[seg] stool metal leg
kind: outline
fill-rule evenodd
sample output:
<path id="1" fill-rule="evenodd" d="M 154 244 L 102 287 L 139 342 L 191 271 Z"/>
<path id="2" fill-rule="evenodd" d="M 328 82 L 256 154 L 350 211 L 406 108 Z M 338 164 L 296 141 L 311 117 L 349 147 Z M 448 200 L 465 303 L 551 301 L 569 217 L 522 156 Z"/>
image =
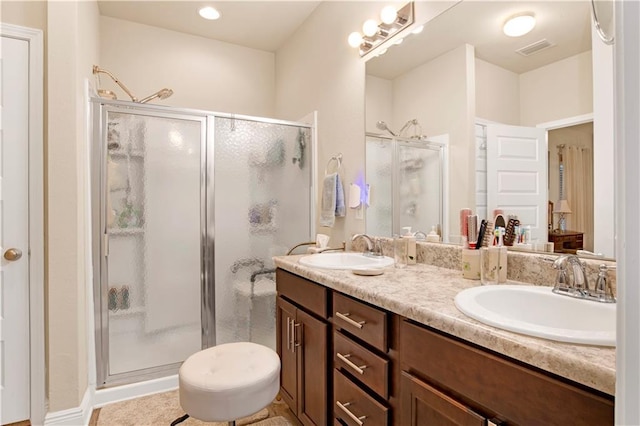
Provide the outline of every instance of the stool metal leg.
<path id="1" fill-rule="evenodd" d="M 236 422 L 234 421 L 229 421 L 228 424 L 228 426 L 236 426 Z"/>
<path id="2" fill-rule="evenodd" d="M 171 426 L 175 426 L 180 423 L 184 421 L 190 417 L 188 414 L 186 414 L 182 416 L 173 421 L 170 425 Z"/>

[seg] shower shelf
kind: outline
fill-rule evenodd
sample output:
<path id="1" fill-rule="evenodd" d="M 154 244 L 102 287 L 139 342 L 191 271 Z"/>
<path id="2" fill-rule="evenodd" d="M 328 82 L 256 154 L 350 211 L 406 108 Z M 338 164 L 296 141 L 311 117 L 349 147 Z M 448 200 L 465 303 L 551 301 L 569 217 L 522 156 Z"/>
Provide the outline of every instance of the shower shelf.
<path id="1" fill-rule="evenodd" d="M 139 235 L 144 233 L 144 229 L 136 227 L 137 228 L 109 228 L 108 231 L 109 235 L 113 236 L 126 235 Z"/>
<path id="2" fill-rule="evenodd" d="M 109 154 L 114 158 L 125 158 L 128 154 L 133 158 L 142 158 L 145 156 L 144 155 L 143 151 L 139 150 L 132 150 L 129 154 L 127 151 L 123 150 L 108 150 Z"/>
<path id="3" fill-rule="evenodd" d="M 146 310 L 142 307 L 132 307 L 134 308 L 125 309 L 121 309 L 114 311 L 109 311 L 109 318 L 117 318 L 131 316 L 139 314 L 143 314 Z"/>

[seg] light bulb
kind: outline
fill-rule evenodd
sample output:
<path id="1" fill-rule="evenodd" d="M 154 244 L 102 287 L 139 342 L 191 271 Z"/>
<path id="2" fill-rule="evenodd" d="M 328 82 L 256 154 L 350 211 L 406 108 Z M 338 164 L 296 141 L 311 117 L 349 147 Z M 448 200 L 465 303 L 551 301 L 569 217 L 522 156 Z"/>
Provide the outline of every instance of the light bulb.
<path id="1" fill-rule="evenodd" d="M 534 16 L 531 14 L 521 14 L 511 18 L 504 24 L 503 29 L 504 34 L 511 37 L 518 37 L 526 34 L 532 30 L 535 26 L 536 22 Z"/>
<path id="2" fill-rule="evenodd" d="M 348 37 L 348 42 L 351 47 L 358 47 L 362 43 L 363 39 L 361 34 L 357 32 L 352 32 Z"/>
<path id="3" fill-rule="evenodd" d="M 394 6 L 386 6 L 381 10 L 380 17 L 382 22 L 386 24 L 391 24 L 396 20 L 397 16 L 397 12 Z"/>
<path id="4" fill-rule="evenodd" d="M 205 19 L 211 20 L 215 20 L 221 17 L 220 12 L 215 9 L 215 8 L 208 6 L 209 7 L 204 7 L 198 10 L 199 15 Z"/>
<path id="5" fill-rule="evenodd" d="M 362 28 L 363 32 L 366 36 L 371 37 L 378 33 L 378 25 L 376 21 L 372 19 L 365 21 Z"/>
<path id="6" fill-rule="evenodd" d="M 411 32 L 414 34 L 420 34 L 424 29 L 424 25 L 422 25 L 416 28 Z"/>
<path id="7" fill-rule="evenodd" d="M 398 40 L 393 43 L 396 45 L 400 45 L 404 40 L 403 38 L 399 38 Z"/>
<path id="8" fill-rule="evenodd" d="M 381 49 L 377 54 L 377 56 L 381 56 L 385 54 L 387 51 L 386 47 L 385 49 Z"/>

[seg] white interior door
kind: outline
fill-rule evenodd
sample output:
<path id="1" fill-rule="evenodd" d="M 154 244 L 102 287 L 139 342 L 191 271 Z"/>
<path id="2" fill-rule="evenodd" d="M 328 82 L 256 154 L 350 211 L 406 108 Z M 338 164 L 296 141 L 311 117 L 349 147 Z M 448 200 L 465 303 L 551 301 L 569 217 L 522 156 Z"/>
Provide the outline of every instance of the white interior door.
<path id="1" fill-rule="evenodd" d="M 28 231 L 29 227 L 28 178 L 29 105 L 27 96 L 29 92 L 29 41 L 2 36 L 0 55 L 0 252 L 2 256 L 0 260 L 0 363 L 1 423 L 5 424 L 28 419 L 30 411 L 30 394 L 29 381 L 30 377 L 29 318 L 29 268 Z"/>
<path id="2" fill-rule="evenodd" d="M 530 225 L 531 229 L 532 240 L 542 242 L 548 241 L 547 216 L 548 197 L 547 168 L 547 148 L 546 133 L 545 129 L 491 124 L 487 126 L 487 208 L 489 213 L 496 209 L 502 209 L 505 215 L 516 215 L 522 226 Z"/>

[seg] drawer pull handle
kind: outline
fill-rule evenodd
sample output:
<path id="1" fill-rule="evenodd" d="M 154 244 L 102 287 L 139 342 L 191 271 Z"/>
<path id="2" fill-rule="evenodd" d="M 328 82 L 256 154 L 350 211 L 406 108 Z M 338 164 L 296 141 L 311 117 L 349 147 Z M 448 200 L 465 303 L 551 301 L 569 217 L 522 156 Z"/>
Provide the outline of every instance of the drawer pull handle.
<path id="1" fill-rule="evenodd" d="M 337 406 L 342 410 L 353 420 L 359 425 L 361 426 L 364 424 L 363 420 L 364 420 L 368 417 L 364 416 L 359 417 L 352 413 L 347 407 L 351 405 L 353 403 L 348 402 L 344 403 L 339 402 L 341 401 L 336 401 Z"/>
<path id="2" fill-rule="evenodd" d="M 351 354 L 348 354 L 344 355 L 338 352 L 336 352 L 336 356 L 346 364 L 360 374 L 364 374 L 364 370 L 369 366 L 366 365 L 358 366 L 352 362 L 347 358 L 351 358 Z"/>
<path id="3" fill-rule="evenodd" d="M 287 318 L 287 350 L 290 350 L 291 348 L 291 323 L 290 325 L 291 320 L 288 316 Z"/>
<path id="4" fill-rule="evenodd" d="M 364 324 L 367 322 L 363 321 L 359 321 L 359 322 L 353 320 L 353 319 L 349 318 L 350 314 L 351 313 L 346 313 L 344 314 L 336 311 L 335 315 L 339 318 L 352 325 L 360 329 L 362 329 Z"/>

